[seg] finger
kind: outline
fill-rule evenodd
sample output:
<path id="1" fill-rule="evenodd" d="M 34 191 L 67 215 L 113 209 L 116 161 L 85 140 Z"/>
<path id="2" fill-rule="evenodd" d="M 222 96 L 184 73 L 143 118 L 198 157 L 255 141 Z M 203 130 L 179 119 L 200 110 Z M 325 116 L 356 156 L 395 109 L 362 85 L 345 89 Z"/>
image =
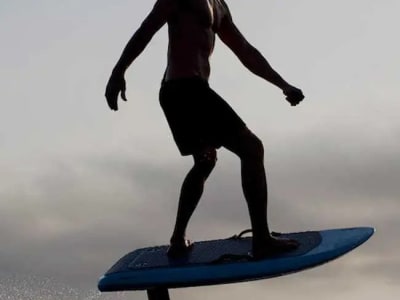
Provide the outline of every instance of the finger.
<path id="1" fill-rule="evenodd" d="M 125 101 L 127 101 L 126 94 L 126 83 L 124 79 L 122 80 L 121 93 L 121 98 Z"/>
<path id="2" fill-rule="evenodd" d="M 108 101 L 109 108 L 112 110 L 117 111 L 118 109 L 117 102 L 115 101 Z"/>
<path id="3" fill-rule="evenodd" d="M 106 93 L 106 97 L 107 103 L 108 105 L 111 110 L 116 110 L 114 111 L 118 110 L 117 101 L 117 99 L 118 95 L 110 94 L 111 93 Z"/>
<path id="4" fill-rule="evenodd" d="M 291 106 L 295 106 L 299 104 L 301 100 L 300 101 L 297 99 L 286 99 L 290 102 Z"/>
<path id="5" fill-rule="evenodd" d="M 121 98 L 125 101 L 127 101 L 125 90 L 122 90 L 121 93 Z"/>

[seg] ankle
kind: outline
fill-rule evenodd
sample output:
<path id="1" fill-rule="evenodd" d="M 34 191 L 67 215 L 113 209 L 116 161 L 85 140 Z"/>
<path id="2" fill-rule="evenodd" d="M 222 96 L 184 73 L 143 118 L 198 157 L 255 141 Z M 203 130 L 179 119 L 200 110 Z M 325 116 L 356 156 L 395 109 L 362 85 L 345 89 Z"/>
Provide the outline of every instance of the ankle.
<path id="1" fill-rule="evenodd" d="M 184 243 L 185 241 L 185 235 L 175 235 L 175 234 L 170 238 L 170 242 L 171 244 L 175 244 Z"/>

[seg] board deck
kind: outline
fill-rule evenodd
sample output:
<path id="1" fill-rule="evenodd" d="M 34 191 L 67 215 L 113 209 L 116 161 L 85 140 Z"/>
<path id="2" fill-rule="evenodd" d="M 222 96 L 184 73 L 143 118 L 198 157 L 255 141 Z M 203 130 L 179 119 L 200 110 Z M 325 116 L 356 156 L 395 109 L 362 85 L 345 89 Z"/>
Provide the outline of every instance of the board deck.
<path id="1" fill-rule="evenodd" d="M 170 259 L 166 254 L 168 246 L 151 247 L 139 249 L 129 253 L 120 259 L 100 280 L 98 285 L 99 291 L 147 290 L 157 288 L 175 288 L 230 283 L 275 277 L 299 271 L 320 265 L 341 256 L 362 244 L 374 233 L 374 229 L 370 227 L 359 227 L 357 228 L 334 229 L 319 231 L 312 231 L 282 234 L 282 237 L 293 238 L 300 242 L 300 247 L 293 251 L 273 256 L 257 261 L 248 259 L 248 254 L 251 250 L 251 237 L 226 239 L 196 242 L 192 250 L 188 256 L 178 259 Z"/>

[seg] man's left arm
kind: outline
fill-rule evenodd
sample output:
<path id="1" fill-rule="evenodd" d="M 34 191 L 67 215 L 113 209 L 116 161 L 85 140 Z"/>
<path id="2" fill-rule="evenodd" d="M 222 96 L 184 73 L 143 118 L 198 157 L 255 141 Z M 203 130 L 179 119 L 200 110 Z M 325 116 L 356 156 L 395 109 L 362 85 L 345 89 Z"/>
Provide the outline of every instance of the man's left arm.
<path id="1" fill-rule="evenodd" d="M 286 98 L 290 103 L 292 105 L 297 105 L 304 97 L 301 90 L 289 84 L 274 70 L 262 54 L 254 47 L 250 44 L 235 25 L 228 10 L 227 14 L 223 20 L 217 33 L 222 42 L 230 48 L 246 68 L 256 75 L 279 87 L 287 97 Z"/>

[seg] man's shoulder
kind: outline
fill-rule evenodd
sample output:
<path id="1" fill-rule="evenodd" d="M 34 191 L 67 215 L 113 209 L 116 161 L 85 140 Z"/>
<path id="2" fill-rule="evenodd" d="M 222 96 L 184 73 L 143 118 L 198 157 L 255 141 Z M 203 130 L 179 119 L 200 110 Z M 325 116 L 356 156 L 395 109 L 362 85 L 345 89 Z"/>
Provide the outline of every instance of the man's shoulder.
<path id="1" fill-rule="evenodd" d="M 215 0 L 215 1 L 220 3 L 224 8 L 228 9 L 228 6 L 224 0 Z"/>
<path id="2" fill-rule="evenodd" d="M 224 0 L 214 0 L 217 5 L 219 5 L 220 9 L 222 13 L 223 17 L 227 17 L 231 19 L 231 14 L 229 8 L 227 4 Z"/>

